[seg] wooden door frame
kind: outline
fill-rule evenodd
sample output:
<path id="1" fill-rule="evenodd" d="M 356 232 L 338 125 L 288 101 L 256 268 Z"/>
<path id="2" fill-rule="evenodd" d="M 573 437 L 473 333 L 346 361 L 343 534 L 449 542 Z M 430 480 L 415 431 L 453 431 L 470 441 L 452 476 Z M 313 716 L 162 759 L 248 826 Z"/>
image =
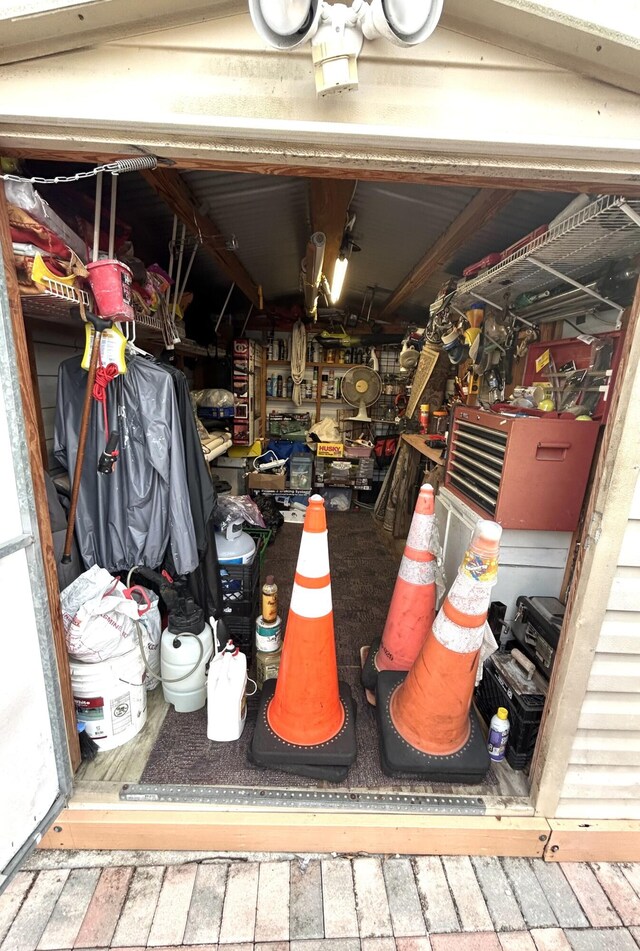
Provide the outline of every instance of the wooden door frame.
<path id="1" fill-rule="evenodd" d="M 3 266 L 7 288 L 12 330 L 24 423 L 27 439 L 29 461 L 43 562 L 53 641 L 59 675 L 68 749 L 71 765 L 74 772 L 80 763 L 80 752 L 71 682 L 71 677 L 60 604 L 58 579 L 44 475 L 40 423 L 37 416 L 40 401 L 33 398 L 34 383 L 17 276 L 14 262 L 7 205 L 4 186 L 0 180 L 0 266 Z"/>
<path id="2" fill-rule="evenodd" d="M 640 335 L 637 331 L 640 298 L 637 293 L 625 338 L 627 349 L 620 366 L 607 428 L 585 521 L 585 532 L 575 569 L 578 573 L 568 606 L 562 645 L 556 662 L 547 705 L 532 767 L 531 799 L 538 816 L 552 817 L 557 806 L 593 658 L 593 652 L 601 627 L 606 601 L 613 577 L 606 560 L 618 552 L 632 497 L 631 474 L 633 453 L 628 452 L 629 428 L 625 423 L 625 399 L 637 385 L 636 376 L 626 373 L 627 368 L 640 365 Z M 349 169 L 349 175 L 378 181 L 391 180 L 477 187 L 491 186 L 534 191 L 556 190 L 571 191 L 571 183 L 560 179 L 547 181 L 507 178 L 484 182 L 472 176 L 435 172 L 368 169 L 364 167 Z M 175 161 L 175 167 L 184 169 L 217 170 L 312 177 L 327 177 L 348 174 L 332 168 L 249 164 L 245 161 L 223 162 L 218 160 L 181 158 Z M 20 149 L 6 153 L 27 157 L 73 162 L 104 163 L 123 156 L 98 150 L 44 152 Z M 46 497 L 36 491 L 36 506 L 44 531 L 50 531 Z M 14 315 L 14 332 L 24 340 L 24 319 L 18 293 Z M 618 506 L 615 513 L 609 512 L 612 488 L 627 495 L 629 507 Z M 28 360 L 20 362 L 21 388 L 28 394 L 30 380 Z M 595 181 L 589 187 L 595 192 L 620 194 L 621 190 L 610 184 Z M 37 425 L 30 419 L 29 434 L 35 450 L 31 452 L 33 469 L 36 461 L 38 441 Z M 589 607 L 590 586 L 597 580 L 600 598 L 597 612 Z M 49 591 L 55 635 L 54 615 L 59 612 L 56 581 L 55 597 Z M 58 654 L 62 676 L 69 662 L 63 649 L 64 657 Z M 12 258 L 9 254 L 8 279 L 16 281 Z M 636 189 L 624 189 L 628 198 L 640 193 L 640 184 Z M 0 218 L 6 218 L 6 208 L 3 200 L 0 204 Z M 52 560 L 47 573 L 47 583 L 52 582 L 51 572 Z M 585 186 L 581 181 L 574 189 L 581 192 Z M 53 556 L 53 549 L 47 545 L 47 554 Z M 55 638 L 58 652 L 60 638 L 59 633 Z M 571 692 L 571 704 L 565 701 Z"/>

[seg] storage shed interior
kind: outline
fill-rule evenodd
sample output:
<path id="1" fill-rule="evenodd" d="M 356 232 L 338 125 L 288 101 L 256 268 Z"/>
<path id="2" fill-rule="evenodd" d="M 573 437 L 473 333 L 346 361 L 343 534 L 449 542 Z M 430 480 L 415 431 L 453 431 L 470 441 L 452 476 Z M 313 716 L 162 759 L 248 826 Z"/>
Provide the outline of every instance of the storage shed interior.
<path id="1" fill-rule="evenodd" d="M 225 742 L 208 739 L 207 708 L 180 713 L 164 697 L 162 684 L 146 692 L 144 725 L 127 740 L 81 763 L 75 780 L 87 797 L 160 787 L 179 801 L 219 788 L 318 790 L 461 797 L 456 809 L 529 814 L 529 774 L 544 703 L 558 692 L 548 687 L 563 618 L 558 613 L 570 590 L 584 509 L 596 467 L 638 273 L 640 201 L 614 196 L 416 184 L 404 181 L 353 180 L 159 168 L 51 183 L 56 176 L 74 177 L 92 168 L 86 164 L 23 160 L 14 171 L 36 184 L 6 183 L 16 270 L 30 351 L 34 403 L 39 418 L 42 461 L 66 509 L 73 476 L 62 463 L 73 435 L 76 440 L 84 379 L 76 364 L 86 345 L 82 311 L 94 307 L 85 265 L 92 261 L 95 232 L 103 257 L 118 258 L 133 270 L 135 324 L 123 320 L 129 361 L 135 346 L 183 373 L 190 390 L 205 394 L 196 409 L 203 452 L 218 505 L 239 496 L 266 503 L 263 526 L 244 525 L 257 543 L 253 574 L 243 564 L 240 584 L 261 587 L 270 574 L 276 578 L 283 635 L 287 626 L 305 509 L 312 492 L 325 496 L 338 675 L 351 689 L 356 709 L 357 760 L 339 781 L 257 766 L 250 752 L 261 694 L 247 687 L 247 721 L 240 739 Z M 481 731 L 510 696 L 508 754 L 475 783 L 385 771 L 378 754 L 379 721 L 361 683 L 362 651 L 383 633 L 420 486 L 425 480 L 435 491 L 444 592 L 452 585 L 477 519 L 494 519 L 503 526 L 502 551 L 489 619 L 495 643 L 474 696 Z M 264 684 L 265 651 L 256 654 L 256 600 L 233 612 L 234 576 L 212 547 L 204 617 L 210 616 L 210 593 L 223 581 L 219 612 L 247 658 L 249 677 Z M 97 564 L 125 580 L 129 561 L 98 562 L 90 523 L 80 507 L 75 530 L 80 551 L 76 575 Z M 293 403 L 293 333 L 300 320 L 306 329 L 300 403 Z M 342 467 L 323 457 L 306 433 L 325 422 L 324 442 L 352 450 Z M 376 392 L 364 415 L 342 380 L 355 370 Z M 293 454 L 312 463 L 295 483 L 293 466 L 259 472 L 255 460 L 286 459 Z M 324 277 L 307 290 L 314 265 L 311 237 L 324 234 Z M 128 444 L 121 442 L 112 473 L 97 478 L 139 478 L 127 463 Z M 333 301 L 335 259 L 347 261 L 343 292 Z M 239 357 L 250 362 L 248 396 L 237 389 Z M 141 558 L 148 569 L 167 569 L 166 551 Z M 119 531 L 108 510 L 97 533 L 104 539 Z M 102 432 L 102 406 L 93 400 L 91 432 Z M 91 734 L 91 720 L 76 690 L 76 713 Z M 169 273 L 172 287 L 149 283 L 149 274 Z M 84 472 L 79 493 L 91 494 L 95 476 Z M 44 221 L 34 190 L 56 215 Z M 107 396 L 108 424 L 115 427 L 113 396 Z M 60 589 L 74 580 L 60 564 Z M 173 525 L 165 549 L 186 529 Z M 51 515 L 59 545 L 66 531 Z M 96 218 L 96 181 L 104 186 Z M 537 448 L 527 448 L 535 424 Z M 135 404 L 142 417 L 150 404 Z"/>

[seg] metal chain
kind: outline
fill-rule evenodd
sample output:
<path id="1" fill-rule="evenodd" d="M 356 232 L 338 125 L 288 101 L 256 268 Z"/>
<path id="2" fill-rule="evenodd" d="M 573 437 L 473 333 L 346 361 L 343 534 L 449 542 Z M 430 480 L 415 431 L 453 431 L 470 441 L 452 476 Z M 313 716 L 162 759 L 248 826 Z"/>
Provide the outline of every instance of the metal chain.
<path id="1" fill-rule="evenodd" d="M 78 172 L 73 175 L 48 178 L 36 176 L 29 178 L 13 174 L 6 173 L 0 174 L 0 179 L 12 181 L 20 183 L 27 182 L 34 184 L 51 184 L 68 183 L 90 178 L 105 172 L 115 175 L 132 171 L 155 168 L 158 163 L 155 157 L 146 155 L 129 159 L 123 159 L 87 170 Z"/>

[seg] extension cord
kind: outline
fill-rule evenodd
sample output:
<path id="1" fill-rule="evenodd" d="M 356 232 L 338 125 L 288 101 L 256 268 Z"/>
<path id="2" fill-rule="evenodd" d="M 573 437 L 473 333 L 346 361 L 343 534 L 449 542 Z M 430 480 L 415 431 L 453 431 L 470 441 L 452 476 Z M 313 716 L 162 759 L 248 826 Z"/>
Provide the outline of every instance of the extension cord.
<path id="1" fill-rule="evenodd" d="M 254 470 L 258 472 L 267 472 L 274 469 L 284 469 L 286 462 L 285 460 L 275 460 L 270 462 L 264 463 L 254 464 Z"/>

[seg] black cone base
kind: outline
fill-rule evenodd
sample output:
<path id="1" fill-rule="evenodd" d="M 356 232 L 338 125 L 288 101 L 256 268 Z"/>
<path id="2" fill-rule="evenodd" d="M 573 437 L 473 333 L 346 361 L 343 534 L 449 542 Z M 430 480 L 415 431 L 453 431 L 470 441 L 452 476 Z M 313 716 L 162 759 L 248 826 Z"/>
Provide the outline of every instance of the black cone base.
<path id="1" fill-rule="evenodd" d="M 345 780 L 348 768 L 356 759 L 355 707 L 349 686 L 339 681 L 340 698 L 345 710 L 345 722 L 337 735 L 325 743 L 312 746 L 303 746 L 290 743 L 279 736 L 271 729 L 267 717 L 268 706 L 275 692 L 276 680 L 267 680 L 262 689 L 259 712 L 251 747 L 250 756 L 251 762 L 258 766 L 336 782 Z"/>
<path id="2" fill-rule="evenodd" d="M 438 782 L 472 784 L 482 781 L 490 767 L 490 759 L 475 710 L 471 709 L 471 734 L 465 746 L 453 755 L 435 755 L 425 754 L 409 744 L 398 732 L 393 724 L 389 711 L 389 704 L 393 691 L 406 678 L 406 673 L 384 671 L 378 675 L 376 712 L 378 723 L 381 766 L 385 774 L 390 776 L 405 775 Z"/>
<path id="3" fill-rule="evenodd" d="M 379 673 L 375 664 L 375 660 L 381 643 L 381 638 L 377 638 L 372 642 L 364 665 L 361 674 L 361 683 L 366 690 L 375 691 Z"/>
<path id="4" fill-rule="evenodd" d="M 284 773 L 337 783 L 346 780 L 350 768 L 346 766 L 328 766 L 306 765 L 299 764 L 294 766 L 284 765 L 282 763 L 277 766 L 277 770 Z M 266 768 L 257 763 L 254 758 L 250 749 L 247 754 L 247 761 L 251 766 L 261 769 Z"/>

